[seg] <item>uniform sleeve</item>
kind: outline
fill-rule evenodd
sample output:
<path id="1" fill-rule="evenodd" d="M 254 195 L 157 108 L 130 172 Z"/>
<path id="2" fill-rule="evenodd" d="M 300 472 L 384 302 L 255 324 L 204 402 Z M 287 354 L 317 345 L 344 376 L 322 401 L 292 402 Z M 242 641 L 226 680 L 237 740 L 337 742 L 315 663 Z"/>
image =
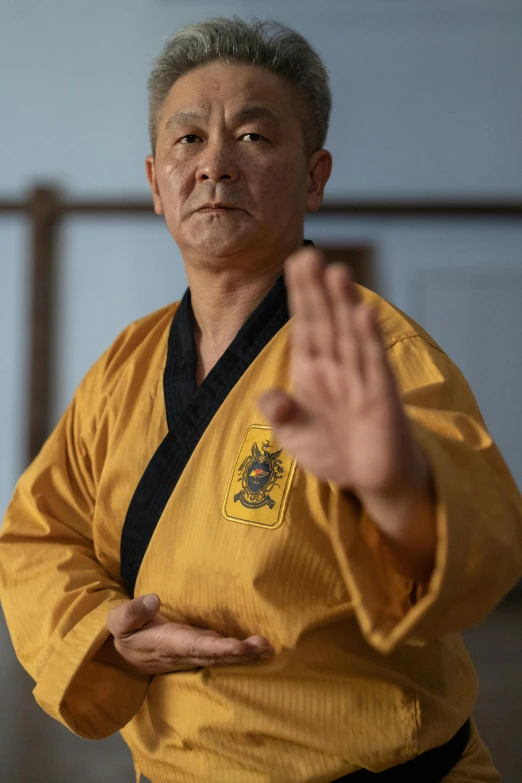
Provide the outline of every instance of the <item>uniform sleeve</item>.
<path id="1" fill-rule="evenodd" d="M 36 459 L 19 480 L 0 531 L 0 598 L 17 656 L 36 683 L 33 695 L 44 710 L 79 735 L 91 739 L 103 738 L 122 728 L 136 713 L 145 697 L 150 678 L 127 673 L 108 664 L 91 660 L 95 653 L 109 635 L 105 619 L 110 608 L 129 599 L 121 584 L 100 564 L 95 549 L 92 526 L 97 483 L 103 464 L 103 444 L 93 447 L 93 434 L 97 426 L 92 407 L 100 399 L 95 370 L 91 370 L 53 433 Z"/>
<path id="2" fill-rule="evenodd" d="M 388 653 L 401 643 L 421 646 L 445 634 L 460 631 L 483 620 L 522 575 L 522 499 L 508 468 L 486 429 L 477 405 L 463 376 L 446 355 L 419 336 L 402 339 L 389 349 L 389 356 L 396 375 L 413 435 L 423 448 L 431 467 L 436 501 L 437 547 L 435 567 L 428 585 L 415 584 L 395 571 L 379 533 L 371 519 L 335 486 L 331 487 L 328 516 L 333 545 L 344 579 L 354 601 L 354 608 L 362 631 L 369 643 L 382 653 Z"/>

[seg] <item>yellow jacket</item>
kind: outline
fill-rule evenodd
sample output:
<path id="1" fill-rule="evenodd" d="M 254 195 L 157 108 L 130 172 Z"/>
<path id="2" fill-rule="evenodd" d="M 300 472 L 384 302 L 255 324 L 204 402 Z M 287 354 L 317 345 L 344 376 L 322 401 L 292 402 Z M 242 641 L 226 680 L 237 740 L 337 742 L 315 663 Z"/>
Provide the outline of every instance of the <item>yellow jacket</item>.
<path id="1" fill-rule="evenodd" d="M 434 572 L 429 585 L 415 585 L 393 570 L 371 522 L 334 487 L 301 470 L 278 446 L 257 408 L 257 398 L 272 385 L 288 388 L 288 325 L 281 279 L 238 334 L 228 352 L 195 393 L 190 384 L 194 353 L 189 326 L 187 297 L 129 326 L 87 374 L 54 432 L 18 484 L 0 534 L 0 595 L 18 658 L 37 683 L 33 694 L 44 710 L 84 738 L 101 738 L 121 729 L 139 769 L 156 783 L 208 780 L 243 783 L 333 780 L 362 766 L 378 772 L 447 741 L 473 712 L 477 678 L 458 631 L 482 620 L 519 578 L 522 568 L 522 501 L 508 469 L 487 431 L 465 378 L 432 339 L 406 315 L 364 288 L 360 294 L 376 308 L 410 423 L 432 466 L 437 500 L 438 547 Z M 179 672 L 151 678 L 136 676 L 91 659 L 108 635 L 105 620 L 109 608 L 127 599 L 133 587 L 135 595 L 157 592 L 165 617 L 241 638 L 254 634 L 265 635 L 277 650 L 274 659 L 250 665 Z M 277 469 L 261 507 L 253 503 L 249 476 Z M 180 459 L 181 474 L 166 481 Z"/>

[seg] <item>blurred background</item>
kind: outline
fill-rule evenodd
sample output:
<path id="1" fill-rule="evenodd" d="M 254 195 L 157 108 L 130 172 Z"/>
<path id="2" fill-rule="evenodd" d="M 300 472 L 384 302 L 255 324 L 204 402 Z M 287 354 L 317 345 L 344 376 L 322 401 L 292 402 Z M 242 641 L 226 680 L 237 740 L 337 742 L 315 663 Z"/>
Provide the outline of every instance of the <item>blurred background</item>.
<path id="1" fill-rule="evenodd" d="M 148 150 L 146 83 L 151 64 L 167 37 L 183 25 L 217 15 L 274 17 L 298 29 L 317 47 L 331 73 L 334 107 L 328 145 L 335 162 L 326 197 L 328 208 L 308 220 L 306 235 L 332 256 L 349 259 L 361 280 L 419 321 L 463 370 L 517 482 L 522 487 L 522 98 L 522 2 L 479 0 L 284 0 L 204 2 L 200 0 L 99 0 L 76 4 L 66 0 L 0 0 L 0 325 L 3 336 L 0 345 L 0 510 L 7 505 L 17 478 L 42 437 L 56 421 L 86 370 L 127 323 L 181 296 L 186 286 L 180 255 L 164 224 L 151 210 L 143 160 Z M 39 710 L 31 695 L 33 683 L 16 661 L 4 623 L 0 625 L 0 736 L 1 778 L 12 783 L 133 783 L 134 775 L 129 754 L 118 736 L 94 743 L 78 739 Z M 506 783 L 522 781 L 522 592 L 519 588 L 480 626 L 465 634 L 482 680 L 476 718 Z"/>

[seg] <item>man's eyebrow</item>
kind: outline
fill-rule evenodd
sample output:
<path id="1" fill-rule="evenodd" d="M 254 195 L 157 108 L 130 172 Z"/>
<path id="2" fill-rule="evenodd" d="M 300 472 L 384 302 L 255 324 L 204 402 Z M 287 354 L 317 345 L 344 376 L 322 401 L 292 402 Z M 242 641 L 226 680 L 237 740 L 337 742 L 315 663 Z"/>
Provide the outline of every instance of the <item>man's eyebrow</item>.
<path id="1" fill-rule="evenodd" d="M 199 122 L 203 119 L 203 115 L 201 113 L 194 111 L 181 110 L 170 116 L 165 126 L 167 130 L 176 125 L 188 125 Z"/>
<path id="2" fill-rule="evenodd" d="M 242 108 L 234 115 L 234 121 L 241 123 L 258 120 L 267 120 L 272 122 L 278 124 L 278 120 L 275 114 L 267 107 L 254 105 Z M 170 116 L 165 127 L 168 130 L 175 126 L 179 126 L 196 124 L 204 119 L 205 115 L 197 111 L 181 110 Z"/>

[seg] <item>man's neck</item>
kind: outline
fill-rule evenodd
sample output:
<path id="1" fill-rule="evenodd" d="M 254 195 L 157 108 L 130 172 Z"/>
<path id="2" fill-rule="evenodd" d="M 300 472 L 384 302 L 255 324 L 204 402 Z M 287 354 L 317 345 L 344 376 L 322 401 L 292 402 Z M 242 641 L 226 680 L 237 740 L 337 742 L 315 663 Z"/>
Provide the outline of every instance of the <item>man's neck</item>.
<path id="1" fill-rule="evenodd" d="M 282 264 L 277 265 L 253 276 L 238 275 L 236 269 L 233 274 L 222 273 L 210 276 L 197 275 L 193 280 L 189 280 L 192 307 L 195 319 L 194 334 L 198 357 L 197 382 L 198 386 L 233 340 L 237 333 L 271 288 L 282 271 Z"/>
<path id="2" fill-rule="evenodd" d="M 194 258 L 185 258 L 185 267 L 191 294 L 192 309 L 195 317 L 195 334 L 203 345 L 214 351 L 226 348 L 251 314 L 266 295 L 282 272 L 286 258 L 301 245 L 302 239 L 285 249 L 281 248 L 266 255 L 239 260 L 235 258 L 227 259 L 204 260 L 194 263 Z"/>
<path id="3" fill-rule="evenodd" d="M 231 343 L 239 330 L 266 295 L 282 273 L 286 258 L 302 245 L 302 234 L 300 239 L 293 241 L 287 249 L 281 248 L 265 257 L 261 254 L 256 258 L 243 259 L 243 263 L 239 263 L 237 258 L 229 259 L 229 266 L 223 265 L 224 259 L 220 259 L 218 263 L 196 262 L 191 258 L 185 258 L 185 267 L 191 293 L 191 302 L 195 320 L 194 331 L 198 359 L 197 382 L 201 382 Z"/>
<path id="4" fill-rule="evenodd" d="M 251 276 L 238 275 L 237 270 L 231 275 L 224 274 L 200 277 L 189 281 L 192 307 L 196 321 L 195 330 L 205 344 L 218 346 L 235 335 L 271 288 L 283 270 L 282 264 L 277 265 Z"/>

